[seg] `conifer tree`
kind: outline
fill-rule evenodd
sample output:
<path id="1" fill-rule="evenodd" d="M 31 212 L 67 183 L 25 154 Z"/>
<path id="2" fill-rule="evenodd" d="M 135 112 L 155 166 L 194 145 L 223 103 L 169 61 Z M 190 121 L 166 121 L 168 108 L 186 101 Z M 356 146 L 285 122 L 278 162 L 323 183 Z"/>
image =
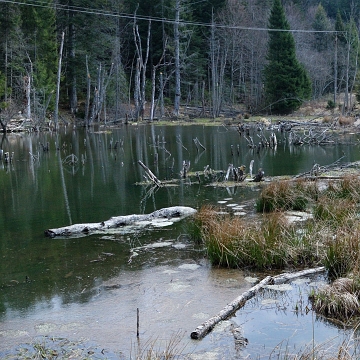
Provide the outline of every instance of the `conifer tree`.
<path id="1" fill-rule="evenodd" d="M 330 22 L 327 16 L 326 12 L 324 8 L 321 4 L 319 4 L 316 11 L 315 16 L 315 18 L 313 24 L 312 24 L 315 31 L 319 31 L 315 34 L 315 42 L 314 46 L 317 51 L 322 52 L 326 50 L 327 50 L 330 41 L 329 36 L 326 32 L 327 31 L 331 29 Z"/>
<path id="2" fill-rule="evenodd" d="M 290 27 L 285 15 L 284 9 L 280 0 L 274 0 L 269 19 L 269 38 L 268 53 L 267 57 L 268 63 L 265 68 L 265 90 L 266 100 L 269 106 L 270 110 L 279 113 L 288 113 L 299 108 L 304 99 L 310 98 L 311 92 L 311 82 L 304 68 L 296 58 L 295 43 L 293 36 L 289 31 Z"/>

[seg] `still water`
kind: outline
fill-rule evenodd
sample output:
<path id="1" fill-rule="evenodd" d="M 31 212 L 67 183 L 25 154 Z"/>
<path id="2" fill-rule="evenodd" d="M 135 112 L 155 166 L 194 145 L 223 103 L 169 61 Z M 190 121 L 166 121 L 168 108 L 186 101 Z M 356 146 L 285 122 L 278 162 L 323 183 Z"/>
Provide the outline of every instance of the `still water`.
<path id="1" fill-rule="evenodd" d="M 285 339 L 295 352 L 314 340 L 324 342 L 333 336 L 342 341 L 346 333 L 333 326 L 314 318 L 313 312 L 297 314 L 294 322 L 293 303 L 300 293 L 307 302 L 306 292 L 314 281 L 324 281 L 320 278 L 309 279 L 302 287 L 292 284 L 293 291 L 264 295 L 266 299 L 255 300 L 201 341 L 190 341 L 190 332 L 251 286 L 246 277 L 264 276 L 240 270 L 213 269 L 206 260 L 203 249 L 196 247 L 186 235 L 186 220 L 165 229 L 147 230 L 124 234 L 96 235 L 75 239 L 49 239 L 44 236 L 44 230 L 73 224 L 107 220 L 112 216 L 148 213 L 164 207 L 180 205 L 198 208 L 206 204 L 239 205 L 250 214 L 253 210 L 253 199 L 258 195 L 259 187 L 213 187 L 211 181 L 221 182 L 229 163 L 248 166 L 254 159 L 254 173 L 261 167 L 267 176 L 294 175 L 310 170 L 314 163 L 327 166 L 342 157 L 342 162 L 359 161 L 360 151 L 356 135 L 335 134 L 336 144 L 324 146 L 290 146 L 286 133 L 278 133 L 277 149 L 252 150 L 234 127 L 218 126 L 165 126 L 143 125 L 111 129 L 101 128 L 87 132 L 82 129 L 62 129 L 58 133 L 10 134 L 0 140 L 0 148 L 14 156 L 9 165 L 0 160 L 0 351 L 19 343 L 33 341 L 39 335 L 62 336 L 70 338 L 85 338 L 126 357 L 133 351 L 136 341 L 136 308 L 140 309 L 140 347 L 147 348 L 149 340 L 160 343 L 181 337 L 180 352 L 192 355 L 194 359 L 204 353 L 204 358 L 236 358 L 243 356 L 258 358 L 267 355 Z M 178 179 L 173 185 L 156 189 L 144 182 L 144 170 L 137 164 L 140 159 L 161 180 Z M 244 350 L 233 345 L 232 326 L 242 326 L 249 341 Z M 200 184 L 196 178 L 183 180 L 180 174 L 184 160 L 190 163 L 190 171 L 200 173 Z M 211 179 L 202 175 L 206 166 L 217 172 Z M 196 137 L 203 146 L 196 146 Z M 138 256 L 132 258 L 134 248 Z M 254 129 L 253 138 L 258 135 Z"/>

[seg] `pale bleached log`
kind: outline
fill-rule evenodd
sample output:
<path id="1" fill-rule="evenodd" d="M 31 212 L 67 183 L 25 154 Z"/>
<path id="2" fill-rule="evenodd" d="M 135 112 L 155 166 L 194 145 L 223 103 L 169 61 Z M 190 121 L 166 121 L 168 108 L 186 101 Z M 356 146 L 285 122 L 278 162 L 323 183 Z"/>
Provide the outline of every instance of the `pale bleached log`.
<path id="1" fill-rule="evenodd" d="M 146 173 L 149 179 L 155 184 L 160 187 L 162 185 L 161 181 L 152 173 L 152 171 L 140 160 L 137 162 L 142 166 Z"/>
<path id="2" fill-rule="evenodd" d="M 207 334 L 221 321 L 225 320 L 234 314 L 238 310 L 245 305 L 246 301 L 254 297 L 259 290 L 266 285 L 273 284 L 280 284 L 298 277 L 305 276 L 326 271 L 324 267 L 317 267 L 319 268 L 308 269 L 300 271 L 293 273 L 286 273 L 278 275 L 273 277 L 269 276 L 265 278 L 260 282 L 238 297 L 230 303 L 222 310 L 219 313 L 200 325 L 191 333 L 191 339 L 201 339 Z"/>
<path id="3" fill-rule="evenodd" d="M 307 269 L 293 273 L 288 273 L 280 274 L 274 277 L 273 276 L 273 280 L 274 284 L 281 284 L 298 277 L 312 275 L 310 274 L 320 273 L 325 271 L 325 267 L 319 267 L 317 268 Z"/>
<path id="4" fill-rule="evenodd" d="M 196 328 L 191 334 L 191 339 L 200 339 L 202 338 L 213 329 L 215 325 L 233 315 L 237 310 L 245 305 L 246 301 L 254 297 L 257 292 L 264 286 L 272 283 L 272 277 L 268 276 L 260 282 L 247 291 L 245 292 L 230 303 L 222 310 L 216 315 L 205 322 Z"/>
<path id="5" fill-rule="evenodd" d="M 151 221 L 157 219 L 181 219 L 193 214 L 197 211 L 191 207 L 179 206 L 174 206 L 157 210 L 149 214 L 138 214 L 119 216 L 110 218 L 109 220 L 96 223 L 92 223 L 76 224 L 54 229 L 45 230 L 45 235 L 52 238 L 59 236 L 65 237 L 76 236 L 82 236 L 94 233 L 105 232 L 109 229 L 117 228 L 134 224 L 138 222 Z"/>

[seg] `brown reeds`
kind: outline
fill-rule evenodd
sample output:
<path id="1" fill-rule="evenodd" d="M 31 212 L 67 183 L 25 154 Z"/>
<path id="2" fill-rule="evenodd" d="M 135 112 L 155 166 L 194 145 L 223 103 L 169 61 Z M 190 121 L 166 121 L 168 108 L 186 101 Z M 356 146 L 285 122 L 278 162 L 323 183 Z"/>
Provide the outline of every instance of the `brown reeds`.
<path id="1" fill-rule="evenodd" d="M 340 126 L 348 126 L 353 125 L 355 120 L 354 117 L 346 116 L 340 116 L 338 120 Z"/>
<path id="2" fill-rule="evenodd" d="M 227 214 L 227 215 L 217 213 L 214 207 L 203 207 L 196 216 L 199 237 L 205 244 L 208 256 L 212 263 L 221 266 L 261 269 L 280 269 L 288 267 L 315 266 L 322 265 L 326 267 L 330 279 L 351 278 L 339 281 L 319 292 L 312 295 L 313 303 L 316 311 L 326 316 L 333 316 L 345 321 L 352 316 L 360 316 L 360 223 L 359 219 L 360 181 L 357 176 L 347 176 L 337 181 L 331 181 L 320 191 L 315 182 L 299 181 L 295 182 L 285 181 L 273 182 L 264 188 L 256 204 L 257 211 L 263 213 L 252 221 Z M 294 209 L 312 211 L 312 218 L 297 225 L 287 222 L 283 212 Z M 344 288 L 344 284 L 348 285 L 350 280 L 352 285 L 350 289 Z"/>
<path id="3" fill-rule="evenodd" d="M 356 280 L 349 278 L 339 278 L 334 281 L 333 284 L 325 286 L 317 292 L 310 295 L 313 307 L 316 312 L 330 318 L 335 318 L 339 321 L 346 323 L 352 318 L 360 315 L 360 301 L 359 297 L 360 291 L 360 283 Z"/>
<path id="4" fill-rule="evenodd" d="M 309 200 L 317 196 L 317 189 L 314 183 L 299 180 L 294 182 L 286 181 L 276 181 L 270 184 L 263 189 L 256 203 L 256 208 L 258 212 L 267 212 L 278 211 L 295 210 L 302 211 L 306 210 Z"/>
<path id="5" fill-rule="evenodd" d="M 287 222 L 286 218 L 281 212 L 276 212 L 264 215 L 261 219 L 251 222 L 229 214 L 218 214 L 213 207 L 204 207 L 197 213 L 196 217 L 201 225 L 201 237 L 206 247 L 208 256 L 212 264 L 216 265 L 232 267 L 249 267 L 259 269 L 284 268 L 288 266 L 317 265 L 317 260 L 316 253 L 318 253 L 317 244 L 308 237 L 304 242 L 300 238 L 304 237 L 305 232 L 300 235 L 296 233 L 296 228 Z"/>

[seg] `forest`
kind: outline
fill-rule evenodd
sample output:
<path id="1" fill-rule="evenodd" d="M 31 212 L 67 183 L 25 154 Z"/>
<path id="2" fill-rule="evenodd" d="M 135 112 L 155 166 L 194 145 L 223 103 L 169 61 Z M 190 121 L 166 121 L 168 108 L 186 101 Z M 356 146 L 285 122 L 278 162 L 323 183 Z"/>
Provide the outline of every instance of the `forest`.
<path id="1" fill-rule="evenodd" d="M 12 117 L 21 112 L 26 119 L 30 119 L 39 127 L 52 122 L 55 126 L 63 120 L 62 111 L 82 121 L 85 125 L 143 119 L 153 120 L 165 117 L 179 118 L 184 108 L 193 108 L 196 116 L 218 117 L 223 111 L 230 109 L 239 113 L 260 114 L 291 113 L 305 101 L 326 98 L 330 108 L 338 108 L 350 113 L 354 106 L 353 94 L 360 100 L 359 54 L 360 4 L 354 0 L 277 0 L 144 0 L 140 1 L 130 0 L 15 0 L 0 2 L 1 45 L 0 50 L 0 124 L 3 132 Z"/>

